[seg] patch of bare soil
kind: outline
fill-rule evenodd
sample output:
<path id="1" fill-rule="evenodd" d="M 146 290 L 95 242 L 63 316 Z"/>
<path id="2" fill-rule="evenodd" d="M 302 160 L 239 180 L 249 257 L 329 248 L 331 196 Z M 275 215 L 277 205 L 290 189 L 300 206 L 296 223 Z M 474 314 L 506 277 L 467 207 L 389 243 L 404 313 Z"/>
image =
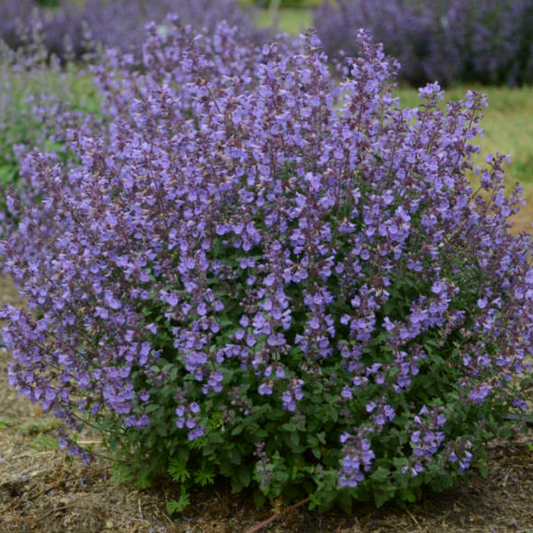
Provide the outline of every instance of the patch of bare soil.
<path id="1" fill-rule="evenodd" d="M 184 533 L 244 533 L 276 514 L 279 518 L 259 531 L 280 533 L 533 533 L 533 434 L 525 435 L 518 432 L 512 442 L 497 442 L 491 445 L 489 475 L 485 479 L 473 471 L 469 479 L 452 490 L 438 495 L 428 494 L 423 501 L 404 510 L 388 507 L 378 510 L 370 506 L 358 506 L 351 517 L 336 511 L 324 514 L 307 511 L 305 505 L 295 510 L 282 507 L 255 509 L 248 495 L 232 496 L 226 486 L 219 485 L 193 495 L 192 504 L 182 515 L 169 517 L 165 511 L 167 501 L 177 497 L 176 487 L 165 483 L 150 491 L 137 491 L 123 485 L 118 487 L 111 481 L 109 465 L 102 461 L 85 467 L 78 459 L 68 459 L 57 448 L 53 432 L 58 423 L 15 393 L 7 384 L 7 367 L 9 355 L 4 349 L 0 356 L 0 532 L 85 533 L 147 533 L 151 532 Z M 0 278 L 0 302 L 17 301 L 16 295 L 9 283 Z M 95 437 L 80 435 L 81 441 Z"/>

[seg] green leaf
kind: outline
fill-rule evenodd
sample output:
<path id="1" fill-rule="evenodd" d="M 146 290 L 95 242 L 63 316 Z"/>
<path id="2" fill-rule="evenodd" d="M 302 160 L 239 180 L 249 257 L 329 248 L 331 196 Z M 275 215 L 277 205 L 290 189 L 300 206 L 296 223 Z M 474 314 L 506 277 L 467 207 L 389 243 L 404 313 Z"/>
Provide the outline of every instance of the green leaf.
<path id="1" fill-rule="evenodd" d="M 251 470 L 248 468 L 241 468 L 238 475 L 239 480 L 243 487 L 248 487 L 251 481 Z"/>
<path id="2" fill-rule="evenodd" d="M 417 501 L 417 497 L 415 493 L 411 490 L 407 489 L 401 492 L 401 499 L 408 502 L 413 503 Z"/>
<path id="3" fill-rule="evenodd" d="M 291 441 L 294 443 L 292 444 L 299 445 L 300 443 L 300 435 L 298 431 L 292 431 L 289 436 Z"/>
<path id="4" fill-rule="evenodd" d="M 336 502 L 343 511 L 347 514 L 351 514 L 352 512 L 353 499 L 350 494 L 348 490 L 342 490 L 338 492 Z"/>
<path id="5" fill-rule="evenodd" d="M 165 423 L 155 424 L 155 429 L 159 436 L 166 437 L 168 433 L 167 428 L 167 424 Z"/>
<path id="6" fill-rule="evenodd" d="M 278 470 L 274 473 L 275 477 L 280 483 L 285 484 L 290 478 L 290 477 L 289 473 L 285 470 Z"/>
<path id="7" fill-rule="evenodd" d="M 296 432 L 297 430 L 297 428 L 295 424 L 293 423 L 286 423 L 281 426 L 281 429 L 285 431 L 292 432 Z"/>
<path id="8" fill-rule="evenodd" d="M 209 485 L 214 483 L 214 477 L 215 479 L 214 473 L 206 471 L 197 471 L 194 475 L 194 481 L 204 487 L 205 486 Z"/>
<path id="9" fill-rule="evenodd" d="M 393 498 L 396 491 L 395 487 L 391 483 L 383 486 L 378 489 L 373 489 L 373 496 L 376 507 L 382 507 L 385 503 Z"/>
<path id="10" fill-rule="evenodd" d="M 489 473 L 488 464 L 488 454 L 487 450 L 483 449 L 479 451 L 479 457 L 477 465 L 482 477 L 484 478 L 488 477 Z"/>
<path id="11" fill-rule="evenodd" d="M 389 499 L 389 495 L 387 491 L 378 490 L 374 490 L 373 493 L 374 502 L 377 508 L 379 508 L 383 506 L 388 500 Z"/>
<path id="12" fill-rule="evenodd" d="M 169 515 L 172 515 L 176 513 L 181 513 L 190 503 L 190 495 L 182 488 L 179 499 L 177 500 L 170 500 L 167 504 L 166 510 Z"/>
<path id="13" fill-rule="evenodd" d="M 266 500 L 266 498 L 265 494 L 258 489 L 254 489 L 253 494 L 254 505 L 258 508 L 263 506 Z"/>
<path id="14" fill-rule="evenodd" d="M 182 483 L 191 477 L 190 473 L 187 469 L 184 463 L 178 459 L 172 458 L 169 463 L 168 472 L 172 479 L 176 482 Z"/>
<path id="15" fill-rule="evenodd" d="M 241 463 L 241 455 L 239 451 L 235 448 L 229 451 L 229 457 L 232 463 L 236 465 L 240 465 Z"/>
<path id="16" fill-rule="evenodd" d="M 370 477 L 370 478 L 375 481 L 379 483 L 382 483 L 388 480 L 390 476 L 390 471 L 387 469 L 383 467 L 379 467 L 375 472 L 374 471 Z"/>
<path id="17" fill-rule="evenodd" d="M 225 441 L 224 436 L 219 433 L 212 433 L 210 437 L 211 441 L 212 442 L 216 444 L 221 444 Z"/>
<path id="18" fill-rule="evenodd" d="M 180 447 L 177 451 L 177 458 L 178 458 L 180 462 L 185 463 L 188 461 L 189 457 L 189 452 L 188 448 L 184 447 Z"/>

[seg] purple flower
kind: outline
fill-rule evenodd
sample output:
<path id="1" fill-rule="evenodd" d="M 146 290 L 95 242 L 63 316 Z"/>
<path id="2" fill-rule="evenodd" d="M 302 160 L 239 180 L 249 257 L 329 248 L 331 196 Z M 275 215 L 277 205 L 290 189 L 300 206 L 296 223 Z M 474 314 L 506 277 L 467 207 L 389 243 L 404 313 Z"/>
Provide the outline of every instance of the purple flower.
<path id="1" fill-rule="evenodd" d="M 353 398 L 353 394 L 351 389 L 350 388 L 346 386 L 347 387 L 344 387 L 341 393 L 341 396 L 346 399 L 351 399 Z"/>
<path id="2" fill-rule="evenodd" d="M 263 383 L 259 386 L 258 391 L 260 395 L 271 395 L 272 393 L 272 386 L 271 382 L 266 382 L 264 383 Z"/>
<path id="3" fill-rule="evenodd" d="M 375 402 L 371 401 L 372 402 L 367 403 L 365 407 L 365 410 L 369 413 L 373 411 L 376 407 L 376 406 Z"/>
<path id="4" fill-rule="evenodd" d="M 122 305 L 121 301 L 114 296 L 112 292 L 108 290 L 109 291 L 105 291 L 104 296 L 104 301 L 107 306 L 112 309 L 115 310 L 121 309 Z"/>
<path id="5" fill-rule="evenodd" d="M 480 404 L 484 402 L 487 397 L 493 389 L 493 387 L 484 383 L 478 385 L 470 392 L 469 397 L 475 404 Z"/>
<path id="6" fill-rule="evenodd" d="M 431 289 L 433 293 L 439 295 L 446 291 L 447 287 L 446 283 L 441 280 L 434 282 Z"/>

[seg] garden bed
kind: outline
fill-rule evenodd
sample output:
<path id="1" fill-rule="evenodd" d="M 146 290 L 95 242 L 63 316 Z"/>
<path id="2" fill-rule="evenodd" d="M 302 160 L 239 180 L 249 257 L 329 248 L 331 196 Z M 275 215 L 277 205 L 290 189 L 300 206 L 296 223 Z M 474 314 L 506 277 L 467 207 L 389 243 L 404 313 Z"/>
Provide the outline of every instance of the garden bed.
<path id="1" fill-rule="evenodd" d="M 64 532 L 71 531 L 76 533 L 117 532 L 138 533 L 163 531 L 172 533 L 242 533 L 278 512 L 281 516 L 271 527 L 261 530 L 282 533 L 371 533 L 385 532 L 468 533 L 528 533 L 533 531 L 533 434 L 525 435 L 518 431 L 511 442 L 499 441 L 490 446 L 489 477 L 483 478 L 473 471 L 467 481 L 442 494 L 428 495 L 418 504 L 401 511 L 389 506 L 377 511 L 369 506 L 360 506 L 351 517 L 338 512 L 323 514 L 309 512 L 303 507 L 283 515 L 283 507 L 255 509 L 250 499 L 245 496 L 232 496 L 228 487 L 217 485 L 193 496 L 193 504 L 180 516 L 169 517 L 165 511 L 167 501 L 177 496 L 172 485 L 162 485 L 153 490 L 137 491 L 123 485 L 118 487 L 111 479 L 111 472 L 104 460 L 85 467 L 78 459 L 68 459 L 58 450 L 54 437 L 55 420 L 24 399 L 17 397 L 16 391 L 7 385 L 7 363 L 10 355 L 2 350 L 0 360 L 0 531 Z M 2 303 L 18 301 L 10 283 L 0 278 L 0 299 Z M 79 438 L 83 442 L 96 437 L 84 435 Z"/>

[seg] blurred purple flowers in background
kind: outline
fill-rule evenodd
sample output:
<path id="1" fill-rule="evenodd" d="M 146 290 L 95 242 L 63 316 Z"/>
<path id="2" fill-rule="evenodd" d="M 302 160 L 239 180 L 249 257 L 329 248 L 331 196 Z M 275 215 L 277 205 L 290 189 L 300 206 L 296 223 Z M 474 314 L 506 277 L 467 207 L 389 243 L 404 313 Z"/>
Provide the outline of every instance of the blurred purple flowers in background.
<path id="1" fill-rule="evenodd" d="M 401 64 L 400 79 L 416 86 L 436 80 L 447 86 L 455 82 L 519 85 L 533 82 L 533 37 L 530 30 L 533 25 L 533 0 L 441 0 L 434 2 L 415 0 L 339 0 L 335 2 L 323 2 L 316 12 L 314 23 L 328 53 L 334 57 L 342 49 L 349 55 L 354 53 L 354 38 L 358 27 L 372 31 L 376 39 L 384 44 L 386 52 L 399 60 Z"/>
<path id="2" fill-rule="evenodd" d="M 239 26 L 242 35 L 251 43 L 257 44 L 266 38 L 267 32 L 256 28 L 251 21 L 251 12 L 241 9 L 235 0 L 87 0 L 81 3 L 68 0 L 61 1 L 58 7 L 53 9 L 40 7 L 32 0 L 1 0 L 0 5 L 0 38 L 14 49 L 35 41 L 42 41 L 47 51 L 65 60 L 69 58 L 79 58 L 84 54 L 94 51 L 97 45 L 118 48 L 125 52 L 140 49 L 144 39 L 144 28 L 150 21 L 160 25 L 160 31 L 167 31 L 163 24 L 166 17 L 172 13 L 178 15 L 185 24 L 189 24 L 198 30 L 212 31 L 220 21 L 226 20 L 232 25 Z"/>

